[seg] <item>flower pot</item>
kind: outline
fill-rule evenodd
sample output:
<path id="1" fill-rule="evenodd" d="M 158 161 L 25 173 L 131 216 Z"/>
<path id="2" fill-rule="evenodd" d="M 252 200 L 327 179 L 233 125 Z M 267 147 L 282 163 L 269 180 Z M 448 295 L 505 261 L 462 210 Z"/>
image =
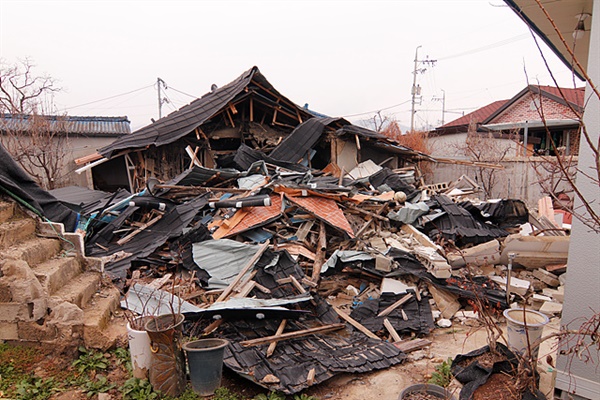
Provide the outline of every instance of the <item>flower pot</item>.
<path id="1" fill-rule="evenodd" d="M 184 344 L 183 347 L 186 353 L 189 367 L 190 379 L 194 392 L 201 396 L 208 396 L 213 395 L 215 391 L 221 384 L 224 351 L 229 342 L 224 339 L 212 338 L 210 339 L 203 339 L 189 342 Z"/>
<path id="2" fill-rule="evenodd" d="M 133 323 L 127 322 L 127 332 L 132 368 L 132 373 L 135 378 L 142 379 L 147 379 L 150 367 L 151 367 L 151 358 L 150 339 L 147 333 L 144 329 L 145 324 L 148 320 L 149 316 L 141 316 L 143 317 L 138 317 L 131 322 Z"/>
<path id="3" fill-rule="evenodd" d="M 539 347 L 539 343 L 535 344 L 541 337 L 544 326 L 549 322 L 549 318 L 544 314 L 533 310 L 518 308 L 513 309 L 508 309 L 504 310 L 503 314 L 507 321 L 507 325 L 508 347 L 514 352 L 527 357 L 528 355 L 528 343 L 532 346 L 531 351 L 531 355 L 533 359 L 537 359 Z"/>
<path id="4" fill-rule="evenodd" d="M 445 400 L 455 400 L 455 399 L 451 392 L 450 392 L 443 387 L 433 384 L 415 384 L 406 388 L 402 391 L 398 400 L 403 400 L 410 399 L 411 395 L 419 393 L 427 394 L 431 397 L 433 397 Z"/>
<path id="5" fill-rule="evenodd" d="M 159 391 L 164 395 L 173 397 L 177 397 L 183 393 L 186 385 L 185 360 L 181 345 L 182 334 L 181 330 L 184 319 L 184 315 L 180 314 L 166 314 L 156 317 L 152 317 L 146 322 L 145 329 L 149 336 L 152 355 L 151 366 L 149 372 L 149 379 L 153 389 Z"/>

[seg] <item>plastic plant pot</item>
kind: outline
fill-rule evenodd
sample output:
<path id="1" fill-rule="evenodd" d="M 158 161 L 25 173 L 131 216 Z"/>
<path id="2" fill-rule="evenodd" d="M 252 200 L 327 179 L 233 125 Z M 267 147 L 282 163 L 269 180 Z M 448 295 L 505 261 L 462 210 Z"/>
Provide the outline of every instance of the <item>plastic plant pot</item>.
<path id="1" fill-rule="evenodd" d="M 544 326 L 549 322 L 549 318 L 544 314 L 534 310 L 518 308 L 504 310 L 503 314 L 507 321 L 507 325 L 508 347 L 514 352 L 526 357 L 528 356 L 527 347 L 532 345 L 531 352 L 531 358 L 537 359 L 539 347 L 539 343 L 535 344 L 541 337 Z"/>
<path id="2" fill-rule="evenodd" d="M 210 338 L 192 341 L 184 344 L 183 347 L 186 353 L 188 362 L 190 379 L 194 392 L 201 396 L 208 396 L 213 395 L 215 390 L 221 386 L 224 351 L 229 343 L 226 339 Z"/>

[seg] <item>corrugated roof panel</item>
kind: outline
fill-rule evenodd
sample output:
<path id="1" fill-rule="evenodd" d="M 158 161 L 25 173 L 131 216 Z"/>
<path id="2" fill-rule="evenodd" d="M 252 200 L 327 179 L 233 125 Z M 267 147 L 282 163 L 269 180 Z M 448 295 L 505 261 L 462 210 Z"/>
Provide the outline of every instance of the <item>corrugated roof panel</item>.
<path id="1" fill-rule="evenodd" d="M 50 129 L 61 132 L 65 131 L 69 134 L 96 136 L 117 136 L 131 134 L 130 121 L 125 117 L 72 116 L 44 116 L 50 123 Z M 27 131 L 31 122 L 31 116 L 27 115 L 22 116 L 7 114 L 0 115 L 0 129 L 15 129 Z"/>

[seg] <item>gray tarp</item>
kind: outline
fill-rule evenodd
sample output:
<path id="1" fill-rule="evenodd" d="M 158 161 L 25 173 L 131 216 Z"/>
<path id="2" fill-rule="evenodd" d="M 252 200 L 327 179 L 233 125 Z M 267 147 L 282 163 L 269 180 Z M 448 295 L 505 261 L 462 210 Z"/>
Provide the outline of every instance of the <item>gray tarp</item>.
<path id="1" fill-rule="evenodd" d="M 209 280 L 209 288 L 226 288 L 239 273 L 249 260 L 258 251 L 259 245 L 250 245 L 227 239 L 221 239 L 219 240 L 210 240 L 193 244 L 193 257 L 196 264 L 201 268 L 207 271 L 211 276 Z M 277 263 L 276 259 L 269 264 Z"/>

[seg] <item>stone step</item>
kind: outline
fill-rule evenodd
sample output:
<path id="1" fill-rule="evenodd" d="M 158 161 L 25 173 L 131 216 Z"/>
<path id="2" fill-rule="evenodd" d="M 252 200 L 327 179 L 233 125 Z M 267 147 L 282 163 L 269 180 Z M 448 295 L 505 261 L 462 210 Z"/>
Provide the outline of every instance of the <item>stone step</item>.
<path id="1" fill-rule="evenodd" d="M 42 285 L 44 289 L 49 296 L 52 296 L 82 272 L 82 268 L 78 260 L 74 257 L 56 257 L 39 264 L 33 268 L 34 273 Z"/>
<path id="2" fill-rule="evenodd" d="M 52 310 L 52 307 L 65 301 L 72 303 L 83 309 L 85 306 L 98 290 L 100 288 L 101 274 L 97 272 L 91 272 L 87 271 L 79 275 L 70 281 L 53 295 L 50 298 L 49 306 Z"/>
<path id="3" fill-rule="evenodd" d="M 0 201 L 0 223 L 2 223 L 6 222 L 11 219 L 14 215 L 15 206 L 13 202 Z"/>
<path id="4" fill-rule="evenodd" d="M 56 239 L 40 238 L 35 237 L 25 241 L 21 242 L 18 246 L 14 246 L 2 252 L 2 258 L 9 259 L 18 259 L 26 261 L 31 266 L 37 265 L 56 256 L 61 250 L 61 246 L 60 241 Z"/>
<path id="5" fill-rule="evenodd" d="M 0 224 L 0 249 L 5 249 L 16 244 L 18 244 L 30 238 L 35 234 L 36 228 L 36 223 L 33 219 L 27 218 L 22 219 L 17 219 L 8 221 Z"/>
<path id="6" fill-rule="evenodd" d="M 120 301 L 120 292 L 114 287 L 110 286 L 101 288 L 84 308 L 84 329 L 83 334 L 85 346 L 89 348 L 93 348 L 105 350 L 114 346 L 119 339 L 124 339 L 126 334 L 126 329 L 123 314 L 117 316 L 115 312 L 119 307 Z"/>

